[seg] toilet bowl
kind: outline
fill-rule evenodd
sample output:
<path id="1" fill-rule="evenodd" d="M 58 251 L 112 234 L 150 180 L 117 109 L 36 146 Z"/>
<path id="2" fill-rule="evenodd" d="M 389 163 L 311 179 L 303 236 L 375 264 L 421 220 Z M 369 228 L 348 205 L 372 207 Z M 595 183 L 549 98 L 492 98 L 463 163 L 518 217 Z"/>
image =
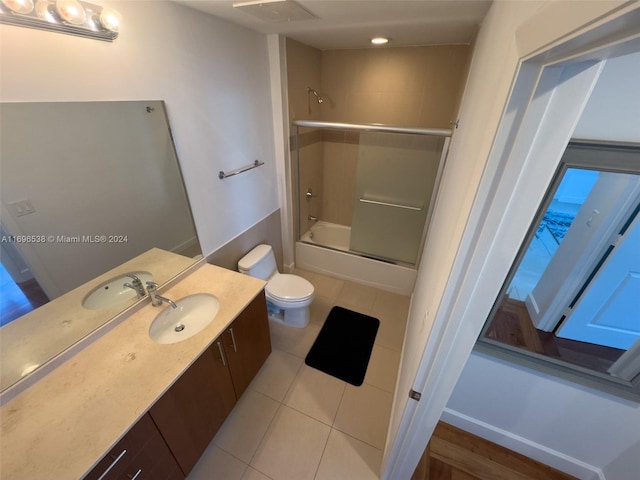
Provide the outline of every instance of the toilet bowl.
<path id="1" fill-rule="evenodd" d="M 278 272 L 272 247 L 269 245 L 263 244 L 257 246 L 238 261 L 238 270 L 242 273 L 267 281 L 265 289 L 269 319 L 282 324 L 299 328 L 303 328 L 308 325 L 310 318 L 310 312 L 309 308 L 314 298 L 314 287 L 310 282 L 300 276 L 289 274 L 282 274 Z"/>

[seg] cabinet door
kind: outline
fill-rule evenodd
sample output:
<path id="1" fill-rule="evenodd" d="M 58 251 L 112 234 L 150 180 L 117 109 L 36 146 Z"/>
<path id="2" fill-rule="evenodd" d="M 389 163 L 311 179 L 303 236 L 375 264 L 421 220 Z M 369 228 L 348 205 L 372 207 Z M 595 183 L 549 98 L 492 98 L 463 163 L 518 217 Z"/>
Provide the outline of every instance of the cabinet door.
<path id="1" fill-rule="evenodd" d="M 222 347 L 217 340 L 210 348 L 206 350 L 156 403 L 150 410 L 150 414 L 185 475 L 189 473 L 211 441 L 213 437 L 232 409 L 236 400 L 230 375 L 224 357 L 221 357 Z"/>
<path id="2" fill-rule="evenodd" d="M 263 291 L 234 321 L 230 327 L 224 332 L 221 338 L 223 339 L 236 395 L 238 399 L 246 389 L 271 352 L 271 346 L 265 296 Z"/>
<path id="3" fill-rule="evenodd" d="M 145 414 L 97 465 L 93 470 L 84 477 L 85 480 L 108 480 L 131 479 L 142 480 L 146 479 L 153 480 L 183 480 L 184 476 L 155 425 L 149 415 Z"/>

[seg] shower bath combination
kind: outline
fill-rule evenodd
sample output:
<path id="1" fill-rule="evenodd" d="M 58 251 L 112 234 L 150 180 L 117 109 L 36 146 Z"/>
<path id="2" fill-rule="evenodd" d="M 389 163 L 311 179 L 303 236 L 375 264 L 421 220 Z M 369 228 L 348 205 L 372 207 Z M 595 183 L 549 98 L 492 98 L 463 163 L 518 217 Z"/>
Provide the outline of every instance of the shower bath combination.
<path id="1" fill-rule="evenodd" d="M 416 270 L 447 151 L 451 130 L 408 127 L 373 124 L 353 124 L 305 120 L 295 120 L 293 126 L 296 137 L 300 136 L 300 128 L 314 129 L 315 134 L 302 144 L 297 140 L 297 153 L 293 155 L 297 208 L 296 267 L 354 281 L 404 295 L 410 294 L 415 283 Z M 320 193 L 323 202 L 314 205 L 313 198 L 316 193 L 308 182 L 314 178 L 318 185 L 332 185 Z M 309 87 L 309 104 L 315 91 Z M 323 135 L 324 129 L 332 131 L 330 135 Z M 319 210 L 310 210 L 315 205 Z"/>

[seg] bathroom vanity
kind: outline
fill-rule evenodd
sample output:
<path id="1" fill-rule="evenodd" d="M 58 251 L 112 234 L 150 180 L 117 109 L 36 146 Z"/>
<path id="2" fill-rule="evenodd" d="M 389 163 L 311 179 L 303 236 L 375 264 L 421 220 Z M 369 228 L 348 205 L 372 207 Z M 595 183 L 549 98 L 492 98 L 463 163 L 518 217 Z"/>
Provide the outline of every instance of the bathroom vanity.
<path id="1" fill-rule="evenodd" d="M 1 472 L 7 478 L 77 478 L 98 479 L 124 478 L 183 479 L 192 468 L 271 351 L 263 281 L 225 269 L 205 264 L 160 294 L 175 301 L 197 293 L 213 294 L 219 301 L 219 310 L 211 322 L 195 335 L 172 344 L 160 344 L 149 338 L 149 327 L 160 311 L 172 307 L 165 303 L 160 307 L 146 305 L 2 407 Z"/>

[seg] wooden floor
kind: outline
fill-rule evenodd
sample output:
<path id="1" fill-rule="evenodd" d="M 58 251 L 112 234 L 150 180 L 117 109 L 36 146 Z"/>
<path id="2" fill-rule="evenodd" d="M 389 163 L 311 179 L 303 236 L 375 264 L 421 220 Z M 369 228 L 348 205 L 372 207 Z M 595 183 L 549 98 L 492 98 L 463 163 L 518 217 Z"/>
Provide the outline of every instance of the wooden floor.
<path id="1" fill-rule="evenodd" d="M 440 421 L 411 480 L 575 480 L 575 478 L 531 459 L 445 423 Z"/>
<path id="2" fill-rule="evenodd" d="M 552 333 L 539 330 L 532 323 L 524 302 L 512 299 L 506 296 L 502 302 L 485 336 L 507 344 L 555 358 L 600 372 L 606 373 L 608 368 L 625 352 L 621 350 L 557 337 Z"/>

